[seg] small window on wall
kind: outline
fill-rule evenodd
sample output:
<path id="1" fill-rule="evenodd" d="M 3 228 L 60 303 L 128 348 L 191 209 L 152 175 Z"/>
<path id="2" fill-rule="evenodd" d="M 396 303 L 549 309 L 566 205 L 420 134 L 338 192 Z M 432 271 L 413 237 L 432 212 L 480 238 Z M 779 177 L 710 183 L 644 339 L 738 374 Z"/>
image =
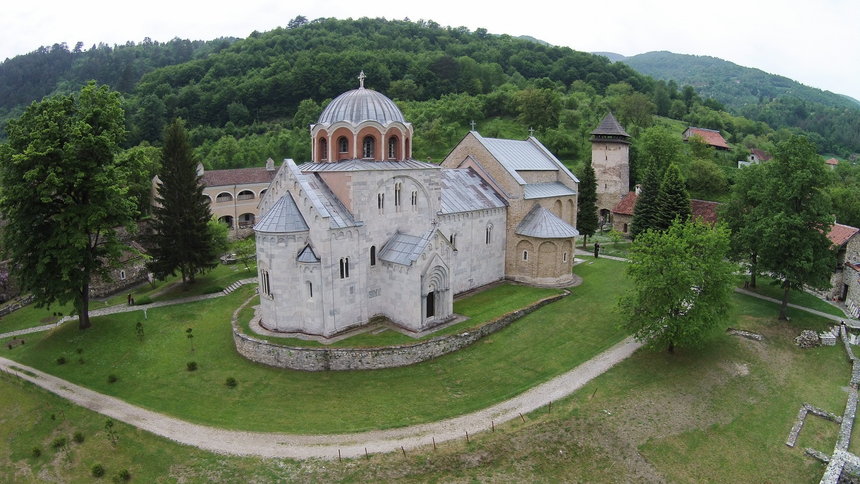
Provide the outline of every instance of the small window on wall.
<path id="1" fill-rule="evenodd" d="M 485 242 L 488 246 L 491 243 L 492 239 L 492 225 L 488 225 L 486 228 Z"/>
<path id="2" fill-rule="evenodd" d="M 376 248 L 375 246 L 371 246 L 370 251 L 370 266 L 375 266 L 376 264 Z"/>
<path id="3" fill-rule="evenodd" d="M 522 260 L 524 261 L 528 261 L 528 251 L 526 250 L 524 250 L 522 256 Z"/>
<path id="4" fill-rule="evenodd" d="M 395 197 L 394 201 L 395 207 L 400 207 L 401 203 L 401 188 L 402 184 L 400 183 L 396 183 L 395 186 Z"/>
<path id="5" fill-rule="evenodd" d="M 568 255 L 567 252 L 564 252 L 563 255 L 563 262 L 567 262 Z"/>
<path id="6" fill-rule="evenodd" d="M 348 142 L 347 138 L 342 136 L 338 140 L 338 147 L 339 153 L 347 153 L 348 151 Z"/>
<path id="7" fill-rule="evenodd" d="M 348 257 L 346 258 L 341 258 L 340 261 L 340 278 L 342 279 L 349 278 L 349 259 Z"/>
<path id="8" fill-rule="evenodd" d="M 327 140 L 324 138 L 320 138 L 319 143 L 319 159 L 323 161 L 327 160 Z"/>
<path id="9" fill-rule="evenodd" d="M 456 234 L 451 233 L 453 234 L 450 235 L 450 239 L 449 239 L 452 246 L 456 249 Z"/>
<path id="10" fill-rule="evenodd" d="M 384 209 L 384 193 L 379 193 L 377 197 L 378 199 L 378 208 L 380 211 Z"/>
<path id="11" fill-rule="evenodd" d="M 374 158 L 375 144 L 375 139 L 371 136 L 366 136 L 363 141 L 363 158 L 370 159 Z"/>
<path id="12" fill-rule="evenodd" d="M 125 280 L 126 278 L 126 272 L 123 270 L 121 270 L 119 276 L 120 280 Z"/>
<path id="13" fill-rule="evenodd" d="M 396 158 L 397 137 L 395 136 L 391 136 L 388 140 L 388 158 Z"/>
<path id="14" fill-rule="evenodd" d="M 263 294 L 271 297 L 272 295 L 270 286 L 269 275 L 268 271 L 261 271 L 261 278 L 262 290 Z"/>
<path id="15" fill-rule="evenodd" d="M 418 195 L 417 191 L 412 191 L 411 196 L 411 204 L 414 208 L 415 207 L 417 206 Z"/>

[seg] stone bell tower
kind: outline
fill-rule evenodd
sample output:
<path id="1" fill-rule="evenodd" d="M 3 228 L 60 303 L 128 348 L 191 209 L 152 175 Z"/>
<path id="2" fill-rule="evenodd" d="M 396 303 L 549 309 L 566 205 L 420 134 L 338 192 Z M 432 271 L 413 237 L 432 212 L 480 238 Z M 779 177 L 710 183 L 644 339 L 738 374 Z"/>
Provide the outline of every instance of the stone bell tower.
<path id="1" fill-rule="evenodd" d="M 598 215 L 602 223 L 610 222 L 612 208 L 628 193 L 630 177 L 629 152 L 630 137 L 616 119 L 611 112 L 605 116 L 596 129 L 591 132 L 592 152 L 592 165 L 595 173 Z"/>

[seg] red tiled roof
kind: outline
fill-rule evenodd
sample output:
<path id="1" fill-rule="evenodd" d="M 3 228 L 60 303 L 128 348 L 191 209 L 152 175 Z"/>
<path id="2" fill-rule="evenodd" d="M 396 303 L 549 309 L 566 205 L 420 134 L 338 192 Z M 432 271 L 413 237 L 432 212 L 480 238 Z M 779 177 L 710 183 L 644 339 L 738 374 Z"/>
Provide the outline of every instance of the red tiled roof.
<path id="1" fill-rule="evenodd" d="M 834 158 L 831 158 L 825 161 L 826 164 L 834 166 L 839 164 L 839 162 L 838 160 Z"/>
<path id="2" fill-rule="evenodd" d="M 848 242 L 848 240 L 860 231 L 858 228 L 840 224 L 837 223 L 832 226 L 827 236 L 828 238 L 834 246 L 841 246 Z"/>
<path id="3" fill-rule="evenodd" d="M 702 128 L 692 127 L 688 127 L 683 136 L 685 141 L 690 137 L 696 135 L 701 137 L 708 145 L 724 149 L 730 149 L 730 147 L 722 136 L 719 131 Z"/>
<path id="4" fill-rule="evenodd" d="M 708 201 L 695 199 L 691 199 L 691 213 L 693 218 L 699 218 L 706 223 L 713 224 L 717 222 L 718 218 L 717 213 L 717 209 L 719 202 Z M 635 192 L 630 192 L 612 209 L 612 213 L 622 215 L 633 215 L 636 202 L 639 198 Z"/>
<path id="5" fill-rule="evenodd" d="M 202 183 L 207 187 L 249 184 L 266 183 L 270 183 L 276 172 L 275 170 L 268 170 L 264 167 L 256 167 L 254 168 L 248 168 L 205 171 L 202 177 Z"/>
<path id="6" fill-rule="evenodd" d="M 754 148 L 750 150 L 751 153 L 756 156 L 759 160 L 763 161 L 767 161 L 773 158 L 772 157 L 768 152 L 767 152 L 763 150 L 755 148 Z"/>
<path id="7" fill-rule="evenodd" d="M 634 209 L 638 196 L 635 192 L 628 192 L 616 206 L 612 209 L 612 213 L 624 215 L 633 215 Z"/>
<path id="8" fill-rule="evenodd" d="M 691 199 L 691 213 L 693 219 L 699 218 L 703 221 L 710 224 L 714 224 L 718 221 L 717 209 L 719 202 Z"/>

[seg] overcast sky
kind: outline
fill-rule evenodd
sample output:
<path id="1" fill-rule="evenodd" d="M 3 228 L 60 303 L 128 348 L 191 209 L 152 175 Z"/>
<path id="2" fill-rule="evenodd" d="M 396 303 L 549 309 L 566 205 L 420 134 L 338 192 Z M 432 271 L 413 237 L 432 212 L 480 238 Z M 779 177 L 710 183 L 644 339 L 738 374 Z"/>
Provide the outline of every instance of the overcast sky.
<path id="1" fill-rule="evenodd" d="M 860 98 L 860 0 L 725 0 L 718 2 L 687 2 L 655 0 L 575 1 L 498 1 L 439 0 L 420 2 L 381 0 L 369 2 L 334 0 L 300 2 L 291 0 L 260 0 L 192 2 L 155 0 L 145 2 L 36 0 L 7 2 L 0 17 L 0 60 L 33 51 L 40 46 L 66 42 L 71 49 L 79 40 L 88 48 L 96 43 L 122 44 L 129 40 L 140 42 L 144 37 L 163 42 L 175 37 L 204 40 L 225 36 L 244 37 L 256 30 L 262 32 L 284 25 L 295 16 L 348 18 L 383 17 L 390 19 L 432 20 L 444 26 L 464 26 L 472 30 L 482 27 L 494 34 L 527 35 L 581 51 L 611 51 L 628 56 L 658 50 L 719 57 L 745 66 L 788 77 L 808 85 Z"/>

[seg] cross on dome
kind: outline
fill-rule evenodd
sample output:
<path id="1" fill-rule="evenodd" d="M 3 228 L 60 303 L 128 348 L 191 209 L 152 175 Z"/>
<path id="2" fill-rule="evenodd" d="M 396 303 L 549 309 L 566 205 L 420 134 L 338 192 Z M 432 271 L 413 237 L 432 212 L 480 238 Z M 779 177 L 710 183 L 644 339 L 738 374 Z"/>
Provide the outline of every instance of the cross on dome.
<path id="1" fill-rule="evenodd" d="M 358 78 L 360 82 L 360 89 L 364 89 L 364 80 L 366 77 L 362 69 Z"/>

